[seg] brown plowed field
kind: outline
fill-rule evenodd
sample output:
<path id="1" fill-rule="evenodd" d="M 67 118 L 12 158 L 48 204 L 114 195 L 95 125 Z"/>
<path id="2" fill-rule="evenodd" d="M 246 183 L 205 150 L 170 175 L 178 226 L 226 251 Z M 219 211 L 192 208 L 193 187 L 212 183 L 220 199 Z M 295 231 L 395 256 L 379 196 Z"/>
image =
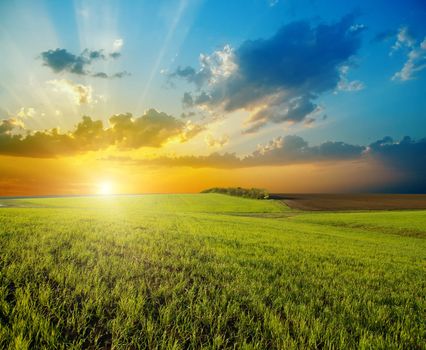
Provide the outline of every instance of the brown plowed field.
<path id="1" fill-rule="evenodd" d="M 273 194 L 271 198 L 282 200 L 292 209 L 306 210 L 329 211 L 362 210 L 387 210 L 410 209 L 426 209 L 426 194 Z"/>

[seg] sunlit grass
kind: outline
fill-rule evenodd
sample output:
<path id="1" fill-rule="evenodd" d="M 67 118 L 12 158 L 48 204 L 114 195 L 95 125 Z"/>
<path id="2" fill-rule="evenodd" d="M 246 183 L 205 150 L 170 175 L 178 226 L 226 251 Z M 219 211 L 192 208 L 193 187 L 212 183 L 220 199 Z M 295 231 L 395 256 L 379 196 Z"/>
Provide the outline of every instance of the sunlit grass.
<path id="1" fill-rule="evenodd" d="M 419 233 L 426 232 L 425 212 L 407 212 L 348 214 L 294 214 L 277 202 L 251 200 L 212 194 L 200 195 L 159 195 L 15 200 L 10 207 L 0 209 L 0 348 L 21 349 L 32 348 L 87 349 L 112 348 L 116 349 L 159 348 L 173 349 L 228 348 L 242 349 L 341 348 L 422 348 L 426 330 L 424 318 L 426 288 L 425 283 L 426 242 Z M 414 237 L 404 234 L 404 230 L 417 232 Z"/>

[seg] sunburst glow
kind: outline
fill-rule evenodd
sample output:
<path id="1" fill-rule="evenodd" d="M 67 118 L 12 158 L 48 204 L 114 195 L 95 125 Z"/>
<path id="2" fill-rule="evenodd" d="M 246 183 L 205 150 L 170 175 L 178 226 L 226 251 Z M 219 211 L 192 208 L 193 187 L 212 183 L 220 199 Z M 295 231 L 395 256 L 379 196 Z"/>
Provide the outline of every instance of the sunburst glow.
<path id="1" fill-rule="evenodd" d="M 109 195 L 113 194 L 113 189 L 114 187 L 112 182 L 108 181 L 104 181 L 100 183 L 97 186 L 98 191 L 96 192 L 100 195 Z"/>

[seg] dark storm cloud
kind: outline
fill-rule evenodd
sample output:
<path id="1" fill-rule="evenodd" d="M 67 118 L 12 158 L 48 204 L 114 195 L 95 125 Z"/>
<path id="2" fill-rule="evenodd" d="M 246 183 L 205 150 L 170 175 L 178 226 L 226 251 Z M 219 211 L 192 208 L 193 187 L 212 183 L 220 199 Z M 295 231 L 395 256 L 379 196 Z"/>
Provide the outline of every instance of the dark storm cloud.
<path id="1" fill-rule="evenodd" d="M 387 137 L 374 143 L 369 146 L 368 154 L 375 159 L 383 163 L 390 171 L 394 171 L 402 174 L 402 181 L 382 189 L 393 192 L 403 192 L 426 193 L 426 138 L 421 139 L 416 141 L 406 135 L 400 142 L 394 141 L 391 137 Z"/>
<path id="2" fill-rule="evenodd" d="M 41 53 L 39 57 L 43 60 L 43 65 L 49 67 L 53 72 L 58 73 L 66 72 L 79 75 L 88 75 L 99 78 L 122 78 L 131 74 L 125 71 L 109 75 L 103 72 L 92 73 L 89 68 L 95 61 L 106 60 L 110 58 L 114 59 L 119 58 L 121 54 L 117 52 L 105 54 L 103 50 L 90 50 L 86 49 L 79 55 L 72 54 L 65 49 L 58 48 L 54 50 L 48 50 Z"/>
<path id="3" fill-rule="evenodd" d="M 160 147 L 171 139 L 177 139 L 181 142 L 185 142 L 199 133 L 203 128 L 193 124 L 189 126 L 181 120 L 165 113 L 150 109 L 140 117 L 135 118 L 130 114 L 121 114 L 112 116 L 109 120 L 109 126 L 105 128 L 101 120 L 93 120 L 86 115 L 73 131 L 66 133 L 60 133 L 58 129 L 30 132 L 24 134 L 16 133 L 23 125 L 13 118 L 0 120 L 0 154 L 30 157 L 55 157 L 61 155 L 70 155 L 103 149 L 113 145 L 120 149 L 134 149 L 142 147 Z"/>
<path id="4" fill-rule="evenodd" d="M 200 92 L 192 97 L 195 105 L 202 105 L 214 109 L 219 108 L 228 112 L 240 109 L 255 112 L 248 121 L 248 131 L 255 131 L 269 123 L 280 123 L 285 121 L 300 122 L 317 109 L 316 99 L 322 94 L 336 89 L 340 79 L 340 68 L 344 65 L 348 65 L 350 58 L 356 54 L 361 44 L 360 35 L 365 26 L 355 23 L 355 15 L 349 15 L 344 17 L 337 23 L 312 26 L 308 21 L 301 21 L 284 25 L 272 38 L 245 41 L 236 51 L 226 46 L 223 51 L 216 51 L 211 56 L 201 55 L 200 61 L 201 67 L 198 71 L 191 67 L 179 68 L 169 76 L 180 77 L 195 85 Z"/>

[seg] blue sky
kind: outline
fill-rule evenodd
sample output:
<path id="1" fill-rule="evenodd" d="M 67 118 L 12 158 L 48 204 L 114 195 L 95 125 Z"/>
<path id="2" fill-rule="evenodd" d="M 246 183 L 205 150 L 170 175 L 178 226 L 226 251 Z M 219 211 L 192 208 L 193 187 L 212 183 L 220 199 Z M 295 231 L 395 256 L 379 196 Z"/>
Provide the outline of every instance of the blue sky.
<path id="1" fill-rule="evenodd" d="M 279 138 L 295 135 L 316 146 L 330 141 L 365 147 L 389 135 L 396 144 L 406 135 L 417 142 L 426 136 L 426 23 L 426 4 L 420 0 L 394 1 L 280 0 L 203 1 L 199 0 L 159 1 L 61 1 L 45 0 L 35 1 L 13 0 L 0 2 L 0 48 L 3 56 L 0 65 L 0 119 L 27 133 L 59 127 L 62 133 L 72 132 L 83 115 L 100 120 L 108 127 L 108 119 L 114 114 L 131 113 L 134 118 L 144 115 L 151 109 L 168 114 L 175 125 L 185 125 L 185 141 L 168 146 L 168 140 L 157 149 L 155 154 L 161 156 L 207 156 L 213 152 L 221 154 L 234 153 L 240 157 L 251 156 L 256 150 Z"/>
<path id="2" fill-rule="evenodd" d="M 354 94 L 344 93 L 334 96 L 322 96 L 331 125 L 317 133 L 311 130 L 306 131 L 306 136 L 319 141 L 323 138 L 339 137 L 339 133 L 354 142 L 364 142 L 371 138 L 389 134 L 397 137 L 408 134 L 420 137 L 418 123 L 422 122 L 426 108 L 426 101 L 420 97 L 425 85 L 424 72 L 416 73 L 416 79 L 401 83 L 390 80 L 392 76 L 407 61 L 403 51 L 390 56 L 391 48 L 395 41 L 393 36 L 382 42 L 373 41 L 380 33 L 396 33 L 402 27 L 407 27 L 420 41 L 426 33 L 424 19 L 426 5 L 421 1 L 300 1 L 287 1 L 248 0 L 242 1 L 85 1 L 14 1 L 2 2 L 1 21 L 2 38 L 6 35 L 12 42 L 17 39 L 20 53 L 31 60 L 39 54 L 35 48 L 47 50 L 55 48 L 55 44 L 77 54 L 86 48 L 99 49 L 107 45 L 105 35 L 123 39 L 122 57 L 114 65 L 132 73 L 128 78 L 109 84 L 114 91 L 114 100 L 110 103 L 113 113 L 128 111 L 139 114 L 145 109 L 153 107 L 175 114 L 181 111 L 180 100 L 183 88 L 180 83 L 175 89 L 167 88 L 164 76 L 159 71 L 173 69 L 180 65 L 190 65 L 197 67 L 200 53 L 208 54 L 227 45 L 237 47 L 246 40 L 270 37 L 283 25 L 299 20 L 334 22 L 351 12 L 359 14 L 357 22 L 366 26 L 361 45 L 354 58 L 356 67 L 350 69 L 350 78 L 362 81 L 367 88 Z M 2 41 L 4 62 L 9 63 L 14 60 L 14 55 Z M 1 97 L 2 108 L 15 108 L 19 106 L 8 101 L 11 97 L 3 93 Z M 25 46 L 25 40 L 38 42 L 34 49 Z M 40 61 L 34 60 L 31 64 L 40 66 Z M 49 71 L 39 73 L 47 76 Z"/>

